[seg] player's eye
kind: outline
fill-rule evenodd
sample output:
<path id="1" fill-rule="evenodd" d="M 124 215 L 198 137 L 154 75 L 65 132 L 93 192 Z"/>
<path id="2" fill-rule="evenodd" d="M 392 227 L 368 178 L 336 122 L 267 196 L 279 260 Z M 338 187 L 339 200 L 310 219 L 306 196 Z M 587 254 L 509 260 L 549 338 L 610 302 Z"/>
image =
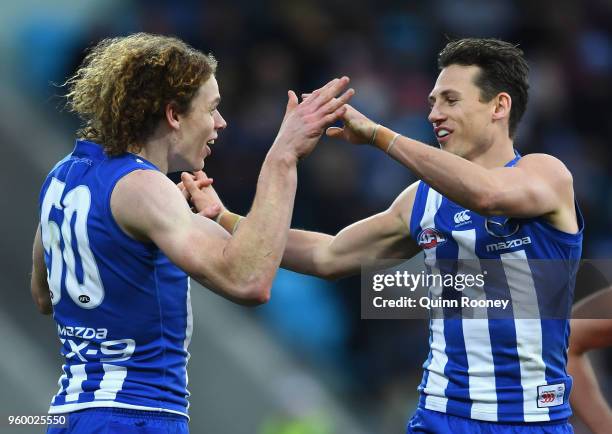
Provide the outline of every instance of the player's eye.
<path id="1" fill-rule="evenodd" d="M 447 99 L 449 105 L 451 106 L 455 105 L 458 100 L 457 99 L 453 99 L 449 98 L 450 99 Z"/>

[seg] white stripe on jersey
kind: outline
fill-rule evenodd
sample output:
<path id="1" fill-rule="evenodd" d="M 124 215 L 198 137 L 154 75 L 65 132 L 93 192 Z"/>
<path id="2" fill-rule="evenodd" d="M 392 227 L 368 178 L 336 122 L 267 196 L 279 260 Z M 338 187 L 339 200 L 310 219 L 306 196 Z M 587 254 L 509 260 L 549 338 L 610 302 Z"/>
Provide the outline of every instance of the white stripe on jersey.
<path id="1" fill-rule="evenodd" d="M 83 381 L 86 380 L 87 375 L 85 371 L 85 364 L 76 364 L 78 365 L 73 365 L 69 368 L 71 375 L 66 391 L 65 402 L 71 402 L 78 401 L 79 395 L 83 391 L 82 386 Z"/>
<path id="2" fill-rule="evenodd" d="M 444 335 L 444 322 L 443 315 L 432 313 L 436 317 L 432 317 L 430 321 L 431 338 L 431 359 L 429 365 L 425 367 L 429 372 L 427 376 L 427 380 L 423 390 L 426 395 L 425 402 L 425 407 L 431 410 L 445 412 L 448 400 L 445 396 L 445 389 L 447 388 L 449 380 L 443 372 L 448 361 L 446 353 L 446 343 Z M 431 228 L 435 226 L 434 218 L 442 202 L 442 196 L 432 188 L 429 188 L 422 218 L 420 224 L 421 229 Z M 425 257 L 425 264 L 430 267 L 432 275 L 439 274 L 439 269 L 435 267 L 436 261 L 436 247 L 428 249 L 424 249 Z M 431 298 L 442 296 L 442 287 L 433 285 L 429 289 Z"/>
<path id="3" fill-rule="evenodd" d="M 473 315 L 466 318 L 466 311 L 462 312 L 462 326 L 468 365 L 469 396 L 473 403 L 471 407 L 471 418 L 480 420 L 493 421 L 498 421 L 497 413 L 498 409 L 493 356 L 486 308 L 473 308 Z M 464 274 L 475 275 L 481 272 L 475 251 L 476 237 L 476 229 L 461 231 L 453 231 L 452 235 L 458 246 L 458 259 L 470 260 L 468 264 L 459 262 L 457 274 Z M 465 290 L 464 295 L 473 300 L 486 300 L 485 288 L 472 287 Z"/>
<path id="4" fill-rule="evenodd" d="M 523 390 L 523 405 L 525 422 L 543 421 L 550 420 L 548 408 L 537 408 L 537 402 L 538 398 L 537 387 L 547 384 L 545 374 L 546 367 L 542 357 L 543 351 L 541 321 L 539 317 L 539 306 L 534 283 L 525 252 L 522 249 L 518 251 L 500 254 L 509 288 L 514 312 L 518 357 L 520 365 L 521 383 Z"/>
<path id="5" fill-rule="evenodd" d="M 111 364 L 102 364 L 105 373 L 100 384 L 99 389 L 94 392 L 94 399 L 97 400 L 101 399 L 104 400 L 114 400 L 117 393 L 122 389 L 124 381 L 127 375 L 127 368 L 123 366 L 119 366 Z"/>
<path id="6" fill-rule="evenodd" d="M 193 329 L 193 318 L 191 300 L 191 279 L 188 279 L 187 291 L 186 298 L 186 309 L 187 313 L 185 338 L 183 343 L 183 347 L 185 351 L 187 351 L 191 341 Z"/>
<path id="7" fill-rule="evenodd" d="M 67 366 L 65 363 L 62 367 L 62 375 L 59 379 L 57 385 L 58 383 L 59 388 L 58 392 L 57 392 L 52 401 L 52 405 L 56 403 L 55 402 L 64 389 L 62 382 L 67 379 L 67 375 L 66 370 Z"/>
<path id="8" fill-rule="evenodd" d="M 186 308 L 187 312 L 186 325 L 185 337 L 183 347 L 187 354 L 185 361 L 185 382 L 186 394 L 185 396 L 186 400 L 190 395 L 188 388 L 188 372 L 187 367 L 190 356 L 188 349 L 191 341 L 193 329 L 193 319 L 191 299 L 191 280 L 192 279 L 188 278 L 186 300 Z M 187 400 L 187 404 L 186 409 L 188 410 L 190 406 L 190 402 Z"/>

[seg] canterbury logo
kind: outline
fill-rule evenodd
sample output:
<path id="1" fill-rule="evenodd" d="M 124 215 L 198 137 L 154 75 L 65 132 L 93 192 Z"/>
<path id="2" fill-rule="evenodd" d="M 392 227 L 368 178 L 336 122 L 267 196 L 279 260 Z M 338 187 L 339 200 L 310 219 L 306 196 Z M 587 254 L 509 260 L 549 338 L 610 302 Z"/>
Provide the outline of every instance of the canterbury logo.
<path id="1" fill-rule="evenodd" d="M 471 220 L 471 216 L 469 214 L 469 210 L 464 210 L 460 212 L 459 212 L 454 215 L 454 222 L 459 225 L 460 224 L 469 222 Z"/>
<path id="2" fill-rule="evenodd" d="M 543 403 L 550 403 L 554 401 L 556 397 L 556 394 L 553 392 L 545 392 L 541 394 L 540 401 Z"/>

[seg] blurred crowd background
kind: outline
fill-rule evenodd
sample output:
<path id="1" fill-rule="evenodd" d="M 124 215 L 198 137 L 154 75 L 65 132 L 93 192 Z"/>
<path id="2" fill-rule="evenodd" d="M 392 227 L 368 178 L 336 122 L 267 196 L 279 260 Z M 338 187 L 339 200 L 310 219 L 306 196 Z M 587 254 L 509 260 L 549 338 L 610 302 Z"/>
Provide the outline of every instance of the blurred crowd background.
<path id="1" fill-rule="evenodd" d="M 31 368 L 47 363 L 59 375 L 58 347 L 51 322 L 37 317 L 29 301 L 27 278 L 31 240 L 36 227 L 38 188 L 53 163 L 71 150 L 78 120 L 63 110 L 61 83 L 76 70 L 87 49 L 103 38 L 141 31 L 178 36 L 204 52 L 212 52 L 219 62 L 218 78 L 222 99 L 220 110 L 228 123 L 205 166 L 227 208 L 243 214 L 249 211 L 260 166 L 283 118 L 288 89 L 306 93 L 336 76 L 349 75 L 357 92 L 352 104 L 375 120 L 407 136 L 436 145 L 428 115 L 427 96 L 437 77 L 436 55 L 449 38 L 469 36 L 496 37 L 520 44 L 531 66 L 529 106 L 515 141 L 520 153 L 545 152 L 562 159 L 573 173 L 577 198 L 586 220 L 584 258 L 612 258 L 612 154 L 609 149 L 612 132 L 612 2 L 605 0 L 565 1 L 456 0 L 348 2 L 342 0 L 118 1 L 50 2 L 3 2 L 0 34 L 2 95 L 0 129 L 3 157 L 3 294 L 14 303 L 2 308 L 3 321 L 40 347 L 45 357 Z M 231 396 L 245 394 L 240 385 L 214 384 L 216 390 L 204 399 L 201 390 L 192 386 L 193 432 L 327 433 L 344 432 L 400 433 L 415 406 L 417 387 L 428 348 L 427 323 L 415 321 L 360 320 L 359 277 L 329 282 L 280 270 L 269 305 L 252 310 L 231 311 L 249 319 L 246 328 L 258 328 L 300 373 L 279 385 L 267 377 L 258 382 L 260 388 L 274 387 L 277 404 L 246 430 L 212 428 L 214 401 L 222 390 Z M 323 138 L 314 153 L 301 163 L 293 226 L 334 234 L 348 224 L 388 208 L 394 198 L 415 179 L 411 173 L 381 152 Z M 240 328 L 225 326 L 222 316 L 211 331 L 226 340 L 242 342 L 238 354 L 248 365 L 264 356 L 255 341 L 245 339 Z M 206 347 L 190 364 L 191 373 L 208 385 L 218 373 L 200 369 L 211 352 Z M 610 399 L 612 362 L 600 352 L 594 358 L 603 387 Z M 333 409 L 336 405 L 351 427 L 342 432 Z M 335 404 L 325 408 L 313 397 L 321 392 Z M 239 418 L 244 407 L 218 409 Z M 5 377 L 18 368 L 6 364 L 0 366 Z M 40 392 L 36 399 L 45 405 L 51 397 Z M 578 285 L 579 295 L 597 289 Z M 3 352 L 13 344 L 2 342 Z"/>

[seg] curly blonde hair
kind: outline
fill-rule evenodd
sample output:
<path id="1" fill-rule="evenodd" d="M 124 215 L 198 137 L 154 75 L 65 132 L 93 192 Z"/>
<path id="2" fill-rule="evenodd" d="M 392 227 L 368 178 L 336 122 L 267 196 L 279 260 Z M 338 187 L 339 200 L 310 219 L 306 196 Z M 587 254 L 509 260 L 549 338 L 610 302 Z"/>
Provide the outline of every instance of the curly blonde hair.
<path id="1" fill-rule="evenodd" d="M 106 39 L 97 44 L 86 57 L 74 76 L 67 80 L 68 92 L 66 96 L 68 109 L 79 115 L 85 125 L 76 133 L 81 138 L 99 143 L 108 155 L 115 156 L 128 151 L 139 152 L 144 141 L 149 138 L 165 115 L 166 104 L 174 104 L 178 113 L 187 113 L 193 98 L 202 84 L 216 73 L 217 63 L 213 56 L 203 54 L 177 38 L 141 33 L 130 36 Z"/>

